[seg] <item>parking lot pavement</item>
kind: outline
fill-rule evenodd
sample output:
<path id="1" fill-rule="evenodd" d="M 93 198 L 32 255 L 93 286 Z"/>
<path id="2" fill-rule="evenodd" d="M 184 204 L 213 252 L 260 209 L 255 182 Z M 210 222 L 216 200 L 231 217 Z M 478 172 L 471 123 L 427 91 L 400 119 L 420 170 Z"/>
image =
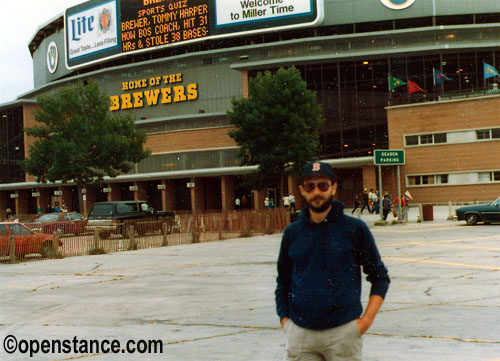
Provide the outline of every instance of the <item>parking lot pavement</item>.
<path id="1" fill-rule="evenodd" d="M 28 344 L 21 340 L 72 340 L 80 347 L 90 340 L 106 341 L 119 340 L 122 348 L 127 341 L 160 340 L 164 351 L 160 354 L 91 354 L 81 347 L 78 352 L 42 354 L 40 350 L 33 359 L 40 360 L 125 360 L 232 361 L 236 360 L 269 361 L 282 360 L 286 340 L 275 313 L 274 296 L 277 257 L 281 234 L 191 245 L 182 245 L 95 256 L 77 257 L 0 266 L 0 337 L 3 345 L 7 335 L 15 336 L 22 347 Z M 447 206 L 444 212 L 435 209 L 436 220 L 432 222 L 401 224 L 389 227 L 373 227 L 372 215 L 362 215 L 372 229 L 392 279 L 385 303 L 373 326 L 364 337 L 364 361 L 500 361 L 500 226 L 493 225 L 468 227 L 462 223 L 446 221 Z M 27 354 L 17 351 L 9 355 L 1 345 L 0 360 L 27 360 Z M 366 301 L 369 284 L 365 282 L 362 289 Z"/>

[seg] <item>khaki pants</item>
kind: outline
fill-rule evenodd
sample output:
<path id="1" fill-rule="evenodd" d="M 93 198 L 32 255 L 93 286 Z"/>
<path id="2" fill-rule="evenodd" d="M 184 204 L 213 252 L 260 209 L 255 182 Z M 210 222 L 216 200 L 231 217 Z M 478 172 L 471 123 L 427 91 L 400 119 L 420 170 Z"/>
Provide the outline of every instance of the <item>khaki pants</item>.
<path id="1" fill-rule="evenodd" d="M 286 355 L 285 360 L 290 361 L 362 361 L 362 338 L 360 334 L 359 328 L 355 320 L 341 326 L 324 330 L 311 330 L 302 328 L 293 323 L 292 319 L 288 319 L 284 326 L 287 337 Z"/>

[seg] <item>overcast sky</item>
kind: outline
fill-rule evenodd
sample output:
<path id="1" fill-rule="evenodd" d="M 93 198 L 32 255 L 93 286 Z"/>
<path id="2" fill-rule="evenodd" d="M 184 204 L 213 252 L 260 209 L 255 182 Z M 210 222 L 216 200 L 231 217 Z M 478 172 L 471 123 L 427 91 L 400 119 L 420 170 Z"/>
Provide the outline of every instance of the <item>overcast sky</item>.
<path id="1" fill-rule="evenodd" d="M 65 11 L 66 8 L 85 2 L 85 0 L 0 0 L 0 104 L 15 100 L 18 96 L 33 89 L 33 68 L 32 59 L 28 49 L 28 45 L 36 31 L 41 25 L 46 23 Z"/>

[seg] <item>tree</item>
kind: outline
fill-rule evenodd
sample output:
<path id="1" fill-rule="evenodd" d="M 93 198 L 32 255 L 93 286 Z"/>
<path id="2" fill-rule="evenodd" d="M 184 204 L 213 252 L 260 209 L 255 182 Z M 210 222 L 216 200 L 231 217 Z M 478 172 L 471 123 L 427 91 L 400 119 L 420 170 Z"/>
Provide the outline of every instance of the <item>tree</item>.
<path id="1" fill-rule="evenodd" d="M 315 92 L 308 90 L 306 82 L 301 78 L 301 74 L 294 66 L 286 70 L 281 68 L 274 74 L 268 71 L 258 74 L 256 78 L 249 80 L 249 98 L 232 99 L 233 110 L 227 112 L 230 121 L 238 128 L 228 133 L 240 146 L 239 155 L 242 160 L 242 165 L 258 165 L 258 172 L 252 175 L 250 181 L 253 187 L 259 190 L 270 184 L 275 185 L 280 184 L 281 195 L 283 195 L 285 176 L 290 174 L 298 175 L 303 165 L 309 161 L 316 159 L 319 153 L 320 146 L 319 137 L 319 129 L 323 122 L 321 107 L 317 103 Z"/>
<path id="2" fill-rule="evenodd" d="M 102 181 L 104 176 L 115 177 L 130 170 L 134 164 L 150 154 L 150 150 L 144 150 L 145 135 L 137 130 L 132 116 L 112 115 L 109 111 L 109 99 L 105 93 L 101 92 L 96 82 L 90 79 L 86 85 L 79 81 L 76 85 L 59 88 L 55 95 L 42 95 L 37 98 L 38 109 L 35 113 L 35 119 L 39 125 L 25 129 L 26 134 L 37 138 L 29 151 L 29 157 L 20 162 L 21 167 L 28 173 L 33 175 L 41 183 L 59 181 L 66 182 L 75 181 L 79 197 L 79 210 L 84 209 L 81 191 L 83 185 Z"/>

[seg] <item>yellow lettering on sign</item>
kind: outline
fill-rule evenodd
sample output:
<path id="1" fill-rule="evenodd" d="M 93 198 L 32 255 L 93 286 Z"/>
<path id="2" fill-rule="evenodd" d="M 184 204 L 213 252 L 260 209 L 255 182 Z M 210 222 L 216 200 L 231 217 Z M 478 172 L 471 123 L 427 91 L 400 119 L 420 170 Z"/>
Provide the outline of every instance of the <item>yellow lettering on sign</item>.
<path id="1" fill-rule="evenodd" d="M 174 102 L 179 102 L 186 101 L 185 91 L 184 86 L 180 85 L 182 86 L 177 86 L 173 87 L 174 95 Z"/>
<path id="2" fill-rule="evenodd" d="M 120 106 L 119 96 L 110 96 L 110 106 L 109 110 L 112 111 L 114 111 L 119 110 Z"/>
<path id="3" fill-rule="evenodd" d="M 143 107 L 144 103 L 143 102 L 143 92 L 135 92 L 134 94 L 133 92 L 134 102 L 134 108 L 136 108 Z"/>
<path id="4" fill-rule="evenodd" d="M 162 97 L 161 103 L 164 104 L 168 104 L 172 102 L 171 93 L 172 88 L 163 88 L 161 89 Z"/>
<path id="5" fill-rule="evenodd" d="M 144 94 L 148 106 L 157 105 L 158 100 L 158 96 L 160 92 L 160 90 L 158 89 L 153 89 L 155 90 L 145 91 L 144 90 Z"/>
<path id="6" fill-rule="evenodd" d="M 159 101 L 163 104 L 168 104 L 196 100 L 199 96 L 197 83 L 190 83 L 185 86 L 179 85 L 149 90 L 136 91 L 132 93 L 126 93 L 119 95 L 114 95 L 110 96 L 110 103 L 109 110 L 112 111 L 124 110 L 136 108 L 142 108 L 145 104 L 148 106 L 156 106 Z M 151 86 L 159 86 L 162 82 L 165 84 L 173 84 L 182 82 L 183 78 L 181 73 L 175 73 L 166 75 L 147 78 L 130 81 L 122 82 L 122 90 L 127 90 L 142 89 Z"/>
<path id="7" fill-rule="evenodd" d="M 187 84 L 187 100 L 194 100 L 198 98 L 197 83 Z"/>
<path id="8" fill-rule="evenodd" d="M 122 110 L 126 109 L 130 109 L 133 107 L 132 104 L 131 99 L 131 95 L 129 94 L 122 94 L 121 97 L 121 108 Z"/>

